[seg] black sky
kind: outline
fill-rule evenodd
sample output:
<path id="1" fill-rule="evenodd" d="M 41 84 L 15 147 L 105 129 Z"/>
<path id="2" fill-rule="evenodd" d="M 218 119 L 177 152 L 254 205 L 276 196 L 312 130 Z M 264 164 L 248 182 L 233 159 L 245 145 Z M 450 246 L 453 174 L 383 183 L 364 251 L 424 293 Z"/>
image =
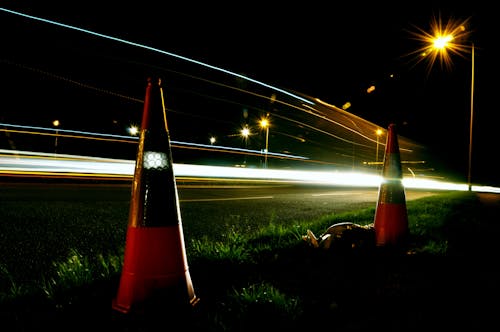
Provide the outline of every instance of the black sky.
<path id="1" fill-rule="evenodd" d="M 453 65 L 451 69 L 441 68 L 438 63 L 428 73 L 426 62 L 415 64 L 413 57 L 404 56 L 422 46 L 408 33 L 419 28 L 429 32 L 432 18 L 440 17 L 445 22 L 451 19 L 461 21 L 470 18 L 470 42 L 475 44 L 474 131 L 474 166 L 476 178 L 489 183 L 500 183 L 494 164 L 499 114 L 495 98 L 497 94 L 496 82 L 499 72 L 495 43 L 499 30 L 494 6 L 477 2 L 465 5 L 438 1 L 389 4 L 378 2 L 367 3 L 354 1 L 344 3 L 311 1 L 292 5 L 269 2 L 238 2 L 233 4 L 184 2 L 175 5 L 165 1 L 161 6 L 151 4 L 159 2 L 144 1 L 129 5 L 119 2 L 70 2 L 51 6 L 50 2 L 24 1 L 0 1 L 1 7 L 150 46 L 216 66 L 280 87 L 307 94 L 338 106 L 351 101 L 350 112 L 384 127 L 393 121 L 399 124 L 401 134 L 430 146 L 464 174 L 469 138 L 471 55 L 457 56 L 452 55 Z M 29 19 L 21 18 L 2 12 L 0 16 L 4 23 L 8 21 L 12 28 L 7 31 L 3 25 L 3 38 L 15 38 L 17 29 L 22 30 L 22 34 L 44 31 L 40 38 L 56 48 L 58 41 L 50 40 L 51 29 L 63 30 L 59 27 L 42 29 L 40 23 L 30 25 Z M 116 47 L 116 53 L 105 55 L 131 60 L 135 56 L 120 54 L 122 48 Z M 71 67 L 85 65 L 67 61 L 65 76 L 71 77 Z M 99 54 L 99 49 L 80 50 L 75 38 L 74 50 Z M 81 33 L 69 30 L 66 35 L 70 40 Z M 376 86 L 375 92 L 367 95 L 366 90 L 371 84 Z M 107 48 L 111 41 L 103 41 L 103 49 Z M 136 96 L 141 97 L 142 89 Z"/>

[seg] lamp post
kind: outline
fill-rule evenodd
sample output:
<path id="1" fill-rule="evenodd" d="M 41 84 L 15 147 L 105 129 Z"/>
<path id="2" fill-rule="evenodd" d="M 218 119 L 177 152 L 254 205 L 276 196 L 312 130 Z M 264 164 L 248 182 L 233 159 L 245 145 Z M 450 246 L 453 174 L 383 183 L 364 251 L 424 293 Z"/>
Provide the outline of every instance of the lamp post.
<path id="1" fill-rule="evenodd" d="M 469 132 L 469 149 L 467 169 L 467 186 L 471 192 L 472 186 L 471 182 L 472 172 L 471 170 L 472 166 L 472 132 L 474 117 L 474 56 L 474 42 L 471 45 L 471 52 L 472 56 L 471 61 L 471 70 L 470 93 L 470 109 Z M 448 46 L 448 41 L 441 44 L 438 43 L 439 39 L 437 37 L 434 41 L 434 48 L 439 52 L 443 52 Z"/>
<path id="2" fill-rule="evenodd" d="M 250 134 L 250 129 L 246 126 L 242 128 L 240 132 L 242 137 L 244 138 L 245 142 L 247 141 L 248 137 Z"/>
<path id="3" fill-rule="evenodd" d="M 469 192 L 471 189 L 471 184 L 472 148 L 474 105 L 475 63 L 475 48 L 474 43 L 468 44 L 463 44 L 459 41 L 467 39 L 471 31 L 465 28 L 470 18 L 460 22 L 451 20 L 446 24 L 442 24 L 441 20 L 434 20 L 432 26 L 433 34 L 422 31 L 413 34 L 427 45 L 420 49 L 422 58 L 430 58 L 428 68 L 430 69 L 438 57 L 441 63 L 449 66 L 451 62 L 450 53 L 462 55 L 462 53 L 467 53 L 470 49 L 471 55 L 471 73 L 470 96 L 469 144 L 468 149 L 467 183 Z"/>
<path id="4" fill-rule="evenodd" d="M 376 134 L 376 168 L 378 171 L 378 163 L 379 145 L 379 138 L 382 133 L 382 131 L 379 127 L 375 132 Z"/>
<path id="5" fill-rule="evenodd" d="M 264 168 L 267 168 L 267 158 L 268 154 L 269 136 L 269 128 L 270 124 L 267 116 L 266 118 L 262 118 L 260 122 L 260 126 L 266 130 L 265 149 L 265 155 Z"/>
<path id="6" fill-rule="evenodd" d="M 247 149 L 248 145 L 248 137 L 249 137 L 251 133 L 249 128 L 247 127 L 249 126 L 246 126 L 241 129 L 240 133 L 243 138 L 245 142 L 245 149 Z M 247 154 L 245 150 L 244 159 L 244 163 L 246 166 L 246 158 Z"/>
<path id="7" fill-rule="evenodd" d="M 53 125 L 56 129 L 55 137 L 54 148 L 54 153 L 57 153 L 58 137 L 58 126 L 60 125 L 60 121 L 56 119 L 52 123 Z"/>
<path id="8" fill-rule="evenodd" d="M 468 162 L 468 173 L 467 178 L 468 190 L 471 191 L 471 176 L 472 156 L 472 148 L 473 126 L 473 121 L 474 109 L 473 105 L 474 97 L 474 77 L 475 67 L 474 69 L 475 63 L 474 54 L 475 52 L 474 43 L 472 43 L 471 48 L 472 55 L 471 62 L 471 84 L 470 113 L 469 139 Z"/>

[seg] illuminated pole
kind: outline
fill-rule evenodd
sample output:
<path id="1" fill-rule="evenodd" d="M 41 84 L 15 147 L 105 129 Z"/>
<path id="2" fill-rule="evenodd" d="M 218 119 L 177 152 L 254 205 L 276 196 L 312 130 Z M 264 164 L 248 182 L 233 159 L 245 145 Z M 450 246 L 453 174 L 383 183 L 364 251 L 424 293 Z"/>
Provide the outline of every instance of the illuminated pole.
<path id="1" fill-rule="evenodd" d="M 454 42 L 454 40 L 466 35 L 465 23 L 454 25 L 454 28 L 441 31 L 439 26 L 435 27 L 434 37 L 430 38 L 426 35 L 421 38 L 431 43 L 426 49 L 433 50 L 440 54 L 442 60 L 448 61 L 450 56 L 446 53 L 448 48 L 455 53 L 459 53 L 469 47 Z M 471 191 L 471 177 L 472 155 L 473 120 L 474 107 L 473 106 L 474 102 L 475 56 L 475 50 L 474 43 L 470 45 L 472 58 L 471 61 L 471 80 L 470 113 L 469 139 L 468 154 L 467 181 L 468 190 Z M 423 56 L 427 56 L 427 52 L 424 52 Z M 433 61 L 437 58 L 433 57 Z"/>
<path id="2" fill-rule="evenodd" d="M 247 149 L 248 145 L 248 137 L 250 134 L 250 129 L 246 126 L 242 129 L 241 129 L 240 133 L 243 138 L 245 142 L 245 149 Z M 245 150 L 244 159 L 244 163 L 246 166 L 246 158 L 247 154 Z"/>
<path id="3" fill-rule="evenodd" d="M 56 128 L 55 140 L 54 145 L 54 153 L 57 153 L 58 137 L 58 127 L 60 124 L 59 120 L 54 120 L 52 123 Z"/>
<path id="4" fill-rule="evenodd" d="M 379 138 L 382 133 L 382 131 L 381 129 L 377 129 L 376 132 L 376 163 L 376 168 L 378 171 L 378 162 L 379 146 Z"/>
<path id="5" fill-rule="evenodd" d="M 473 126 L 473 116 L 474 110 L 473 106 L 474 96 L 474 83 L 475 61 L 474 56 L 475 50 L 473 42 L 471 48 L 472 53 L 471 78 L 471 87 L 470 110 L 470 117 L 469 140 L 468 163 L 468 173 L 467 178 L 468 190 L 471 191 L 471 174 L 472 154 L 472 148 Z"/>
<path id="6" fill-rule="evenodd" d="M 267 168 L 267 158 L 268 154 L 269 136 L 269 126 L 270 126 L 268 118 L 262 118 L 260 122 L 261 127 L 266 129 L 266 134 L 265 151 L 265 155 L 264 168 Z"/>
<path id="7" fill-rule="evenodd" d="M 267 160 L 268 154 L 268 150 L 269 134 L 269 126 L 267 126 L 266 129 L 266 139 L 265 156 L 265 168 L 269 167 L 268 166 L 268 162 Z"/>

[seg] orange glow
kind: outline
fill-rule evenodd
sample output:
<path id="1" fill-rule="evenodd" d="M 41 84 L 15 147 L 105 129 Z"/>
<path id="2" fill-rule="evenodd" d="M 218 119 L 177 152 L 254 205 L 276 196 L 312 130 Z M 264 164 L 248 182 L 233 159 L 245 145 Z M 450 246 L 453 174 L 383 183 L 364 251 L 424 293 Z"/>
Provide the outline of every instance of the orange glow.
<path id="1" fill-rule="evenodd" d="M 434 17 L 430 25 L 431 32 L 427 32 L 422 29 L 417 27 L 417 31 L 410 32 L 414 38 L 423 45 L 409 55 L 416 55 L 415 59 L 417 63 L 424 60 L 428 60 L 428 73 L 438 60 L 441 66 L 451 70 L 452 64 L 451 54 L 455 54 L 462 57 L 471 52 L 471 47 L 465 44 L 471 31 L 466 29 L 470 17 L 461 22 L 450 18 L 445 24 L 440 17 L 436 18 Z"/>

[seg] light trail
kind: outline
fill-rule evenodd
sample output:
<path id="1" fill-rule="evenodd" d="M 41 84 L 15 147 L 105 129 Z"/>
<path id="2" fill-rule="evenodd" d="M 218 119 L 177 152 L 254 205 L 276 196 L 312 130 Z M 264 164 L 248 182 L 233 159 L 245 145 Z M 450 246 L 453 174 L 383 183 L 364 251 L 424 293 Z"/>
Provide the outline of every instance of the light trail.
<path id="1" fill-rule="evenodd" d="M 159 49 L 142 44 L 115 37 L 103 34 L 74 26 L 43 18 L 0 7 L 0 10 L 12 14 L 39 21 L 74 30 L 122 43 L 141 48 L 177 58 L 186 61 L 194 63 L 205 67 L 247 80 L 257 84 L 285 94 L 314 106 L 314 102 L 296 95 L 287 91 L 270 85 L 265 83 L 234 72 L 202 62 Z"/>
<path id="2" fill-rule="evenodd" d="M 70 155 L 61 155 L 57 154 L 7 150 L 0 149 L 0 176 L 36 176 L 67 177 L 96 177 L 114 179 L 128 179 L 132 180 L 135 168 L 135 160 L 129 160 Z M 334 185 L 356 187 L 379 187 L 383 180 L 382 176 L 367 173 L 351 171 L 315 171 L 270 169 L 212 166 L 207 165 L 179 164 L 173 163 L 174 175 L 181 178 L 214 179 L 242 179 L 260 181 L 275 181 L 296 182 L 319 185 Z M 427 179 L 404 177 L 402 181 L 404 188 L 465 191 L 469 190 L 467 184 L 449 182 Z M 472 186 L 472 191 L 500 193 L 500 188 L 488 186 Z"/>
<path id="3" fill-rule="evenodd" d="M 352 148 L 352 156 L 345 154 L 346 148 L 340 147 L 342 158 L 337 158 L 327 161 L 313 160 L 315 157 L 307 158 L 269 152 L 265 155 L 269 157 L 291 159 L 300 159 L 312 163 L 341 165 L 354 168 L 354 160 L 371 160 L 366 150 L 373 148 L 368 145 L 344 136 L 341 131 L 358 136 L 372 143 L 376 141 L 371 137 L 373 130 L 366 130 L 371 134 L 355 129 L 359 127 L 351 118 L 362 119 L 332 105 L 307 95 L 294 92 L 293 93 L 230 71 L 192 59 L 145 45 L 118 38 L 56 21 L 30 15 L 0 7 L 2 11 L 22 17 L 81 32 L 147 50 L 173 57 L 215 70 L 220 71 L 257 84 L 288 95 L 299 101 L 300 106 L 294 105 L 266 95 L 259 94 L 200 78 L 196 78 L 209 83 L 247 93 L 255 97 L 266 99 L 284 106 L 299 110 L 307 114 L 312 115 L 338 127 L 339 133 L 336 128 L 327 129 L 316 126 L 307 125 L 302 121 L 294 120 L 287 116 L 281 116 L 280 118 L 302 127 L 306 127 L 316 132 L 337 140 L 342 143 L 351 144 L 353 148 L 360 148 L 356 150 L 357 156 Z M 172 141 L 172 146 L 184 148 L 246 154 L 256 156 L 262 156 L 263 152 L 258 150 L 248 151 L 224 147 L 218 147 L 207 145 L 191 145 Z M 334 114 L 325 115 L 319 110 L 327 107 L 330 112 L 335 111 L 350 119 L 334 119 Z M 400 146 L 402 152 L 414 153 L 413 149 L 408 149 L 406 144 L 401 139 Z M 367 128 L 379 128 L 376 125 L 365 120 Z M 113 139 L 117 141 L 122 139 L 133 140 L 127 136 L 118 136 Z M 80 84 L 73 80 L 68 80 L 75 84 L 88 88 L 88 84 Z M 349 121 L 354 125 L 354 129 L 342 122 Z M 110 138 L 99 138 L 92 136 L 94 140 L 107 140 Z M 80 138 L 78 137 L 57 135 L 63 137 Z M 194 78 L 191 74 L 186 77 Z M 60 128 L 59 132 L 65 133 Z M 278 113 L 272 115 L 278 117 Z M 383 142 L 379 145 L 384 146 Z M 54 136 L 53 134 L 44 134 Z"/>
<path id="4" fill-rule="evenodd" d="M 49 131 L 63 133 L 68 133 L 81 135 L 94 136 L 108 137 L 117 138 L 137 140 L 138 138 L 133 136 L 121 135 L 110 134 L 104 133 L 97 133 L 93 132 L 83 131 L 64 129 L 58 129 L 36 126 L 18 125 L 16 124 L 0 123 L 0 127 L 1 126 L 9 128 L 17 128 L 35 130 Z M 0 129 L 0 131 L 7 131 L 3 129 Z"/>
<path id="5" fill-rule="evenodd" d="M 217 198 L 197 199 L 180 199 L 181 202 L 202 202 L 221 201 L 226 201 L 243 200 L 247 200 L 266 199 L 272 199 L 275 197 L 273 196 L 254 196 L 250 197 L 242 197 L 222 198 Z"/>
<path id="6" fill-rule="evenodd" d="M 111 134 L 100 133 L 63 129 L 58 129 L 35 126 L 17 125 L 12 124 L 0 123 L 0 126 L 11 128 L 16 128 L 29 129 L 27 130 L 4 129 L 0 128 L 0 132 L 13 132 L 25 134 L 42 135 L 75 138 L 101 140 L 117 142 L 133 143 L 137 143 L 139 138 L 135 136 L 131 136 Z M 195 149 L 215 151 L 220 151 L 262 156 L 263 155 L 262 151 L 247 149 L 224 146 L 203 144 L 197 143 L 171 140 L 170 142 L 172 146 Z M 303 160 L 308 160 L 309 158 L 301 156 L 267 151 L 268 156 L 279 158 Z M 37 130 L 41 130 L 44 132 L 35 132 L 29 131 L 30 129 Z M 73 135 L 66 135 L 63 133 L 70 133 Z"/>
<path id="7" fill-rule="evenodd" d="M 336 144 L 327 161 L 313 160 L 323 158 L 321 154 L 314 156 L 309 154 L 317 147 L 322 147 L 311 133 L 309 143 L 317 145 L 307 150 L 295 150 L 297 154 L 311 155 L 308 157 L 285 154 L 290 150 L 288 146 L 279 150 L 286 153 L 267 152 L 266 156 L 276 158 L 298 160 L 310 163 L 335 165 L 353 169 L 373 165 L 370 161 L 374 158 L 371 152 L 376 147 L 377 155 L 379 145 L 384 148 L 384 141 L 379 143 L 378 138 L 374 133 L 379 126 L 326 102 L 308 95 L 295 92 L 290 92 L 234 72 L 186 57 L 142 44 L 55 21 L 0 7 L 1 11 L 9 14 L 71 30 L 98 37 L 94 40 L 104 39 L 168 56 L 192 63 L 245 80 L 287 95 L 301 102 L 294 105 L 293 101 L 278 100 L 274 94 L 270 97 L 266 94 L 249 91 L 203 78 L 172 71 L 190 78 L 248 94 L 253 97 L 267 99 L 272 103 L 280 103 L 280 106 L 289 107 L 293 110 L 299 110 L 307 115 L 311 115 L 325 122 L 324 127 L 310 125 L 303 121 L 293 119 L 288 116 L 289 112 L 282 112 L 288 115 L 272 114 L 272 116 L 289 122 L 299 128 L 305 128 L 334 139 L 344 145 Z M 77 136 L 84 132 L 78 133 L 62 129 L 58 129 L 57 133 L 47 132 L 40 134 L 49 136 L 110 141 L 130 143 L 137 143 L 137 138 L 130 136 L 93 133 L 85 133 L 86 137 Z M 185 149 L 191 149 L 257 156 L 264 156 L 262 150 L 252 150 L 205 144 L 171 141 L 173 147 Z M 405 159 L 417 159 L 428 160 L 423 156 L 417 155 L 423 151 L 422 146 L 414 144 L 400 136 L 400 150 L 406 154 L 401 156 Z M 36 70 L 45 74 L 88 88 L 100 91 L 105 91 L 74 80 L 66 79 L 58 75 L 53 75 L 46 71 Z M 134 98 L 127 98 L 134 101 L 143 102 L 142 100 Z M 26 132 L 10 130 L 11 132 L 25 134 Z M 233 101 L 219 98 L 228 104 Z M 127 97 L 121 94 L 110 93 L 116 96 Z M 31 70 L 35 69 L 22 66 Z M 349 148 L 344 144 L 350 144 Z M 361 137 L 361 141 L 356 140 Z"/>

